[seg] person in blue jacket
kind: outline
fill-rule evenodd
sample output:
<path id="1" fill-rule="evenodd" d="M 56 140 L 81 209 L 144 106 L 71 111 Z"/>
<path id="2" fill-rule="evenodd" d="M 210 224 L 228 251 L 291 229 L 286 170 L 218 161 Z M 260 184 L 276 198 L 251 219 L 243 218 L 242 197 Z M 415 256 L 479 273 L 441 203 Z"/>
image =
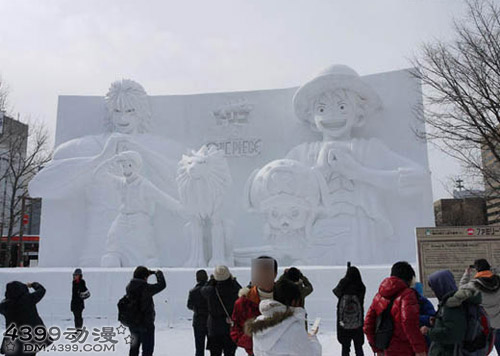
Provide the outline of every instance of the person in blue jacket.
<path id="1" fill-rule="evenodd" d="M 435 318 L 436 311 L 433 305 L 428 298 L 423 295 L 423 287 L 422 283 L 418 282 L 414 285 L 413 289 L 415 289 L 420 307 L 420 318 L 419 316 L 420 323 L 420 327 L 424 326 L 429 327 L 433 327 Z M 426 335 L 425 339 L 429 347 L 430 345 L 430 339 Z"/>

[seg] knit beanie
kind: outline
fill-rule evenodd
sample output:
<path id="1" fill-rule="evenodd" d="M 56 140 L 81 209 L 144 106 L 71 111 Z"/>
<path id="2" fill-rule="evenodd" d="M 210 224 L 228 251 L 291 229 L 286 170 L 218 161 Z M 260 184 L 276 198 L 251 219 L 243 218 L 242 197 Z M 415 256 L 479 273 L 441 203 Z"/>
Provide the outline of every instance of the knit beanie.
<path id="1" fill-rule="evenodd" d="M 138 266 L 134 271 L 133 277 L 139 279 L 144 279 L 150 275 L 150 273 L 149 269 L 143 266 Z"/>
<path id="2" fill-rule="evenodd" d="M 487 260 L 485 259 L 479 259 L 474 262 L 475 269 L 479 272 L 487 271 L 491 269 L 491 267 Z"/>

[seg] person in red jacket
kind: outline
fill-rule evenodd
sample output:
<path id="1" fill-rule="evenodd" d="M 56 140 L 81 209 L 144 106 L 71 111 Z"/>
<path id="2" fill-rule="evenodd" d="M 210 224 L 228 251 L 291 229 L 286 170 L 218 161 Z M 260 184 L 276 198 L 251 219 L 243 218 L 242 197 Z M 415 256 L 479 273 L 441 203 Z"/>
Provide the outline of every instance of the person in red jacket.
<path id="1" fill-rule="evenodd" d="M 252 319 L 260 315 L 259 306 L 261 300 L 269 299 L 273 299 L 274 280 L 276 279 L 278 270 L 278 263 L 274 258 L 266 256 L 261 256 L 252 262 L 252 285 L 241 289 L 239 293 L 239 297 L 235 303 L 232 316 L 233 324 L 231 331 L 231 337 L 238 347 L 244 348 L 248 355 L 253 355 L 253 349 L 252 336 L 245 334 L 244 327 L 247 320 Z"/>
<path id="2" fill-rule="evenodd" d="M 415 272 L 410 264 L 406 262 L 399 262 L 393 265 L 391 273 L 391 277 L 385 279 L 381 284 L 378 293 L 374 298 L 365 318 L 364 331 L 370 345 L 377 356 L 425 356 L 427 349 L 426 342 L 419 328 L 419 305 L 416 293 L 410 286 L 415 277 Z M 391 312 L 394 323 L 394 329 L 391 341 L 388 348 L 385 351 L 379 350 L 375 347 L 375 335 L 377 318 L 389 305 L 392 299 L 394 301 Z"/>

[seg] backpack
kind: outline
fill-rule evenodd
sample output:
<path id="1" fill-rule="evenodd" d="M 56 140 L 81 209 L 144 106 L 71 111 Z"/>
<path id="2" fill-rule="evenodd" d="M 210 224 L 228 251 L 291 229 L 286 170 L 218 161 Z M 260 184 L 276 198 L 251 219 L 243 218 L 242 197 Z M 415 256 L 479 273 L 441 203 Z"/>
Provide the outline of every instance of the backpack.
<path id="1" fill-rule="evenodd" d="M 462 306 L 464 310 L 466 318 L 466 331 L 465 338 L 461 346 L 459 344 L 460 355 L 466 356 L 479 355 L 486 355 L 490 353 L 492 349 L 494 340 L 492 329 L 487 315 L 483 307 L 479 305 L 467 302 L 463 302 Z"/>
<path id="2" fill-rule="evenodd" d="M 119 301 L 117 305 L 118 309 L 118 321 L 122 323 L 125 327 L 138 327 L 141 323 L 143 318 L 143 314 L 141 308 L 140 298 L 132 298 L 126 294 Z"/>
<path id="3" fill-rule="evenodd" d="M 394 323 L 391 312 L 395 299 L 392 299 L 387 307 L 381 314 L 377 316 L 376 322 L 375 337 L 375 347 L 380 350 L 384 350 L 388 349 L 393 336 L 394 328 Z"/>
<path id="4" fill-rule="evenodd" d="M 346 295 L 348 294 L 342 296 L 339 305 L 339 324 L 343 329 L 350 330 L 360 329 L 363 325 L 363 309 L 358 296 L 354 295 Z"/>

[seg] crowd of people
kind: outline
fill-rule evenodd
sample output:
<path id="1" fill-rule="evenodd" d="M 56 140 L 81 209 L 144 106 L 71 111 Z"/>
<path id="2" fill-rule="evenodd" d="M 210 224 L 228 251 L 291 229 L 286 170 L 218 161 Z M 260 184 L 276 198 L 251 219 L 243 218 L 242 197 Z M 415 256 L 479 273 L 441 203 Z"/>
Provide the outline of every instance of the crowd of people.
<path id="1" fill-rule="evenodd" d="M 466 270 L 458 286 L 451 271 L 443 270 L 432 273 L 426 282 L 438 300 L 437 311 L 431 301 L 424 296 L 422 283 L 416 282 L 416 273 L 408 262 L 397 262 L 392 267 L 390 276 L 383 280 L 365 315 L 364 309 L 366 289 L 359 269 L 349 264 L 345 275 L 332 290 L 337 300 L 337 338 L 342 347 L 342 356 L 350 355 L 352 346 L 356 356 L 364 355 L 363 346 L 366 340 L 376 356 L 425 356 L 489 355 L 495 347 L 500 355 L 500 278 L 485 259 L 479 259 Z M 311 327 L 306 314 L 306 297 L 313 292 L 313 286 L 307 277 L 296 267 L 287 268 L 278 279 L 278 262 L 270 256 L 260 256 L 252 266 L 252 280 L 243 288 L 226 266 L 216 266 L 209 278 L 205 270 L 196 271 L 196 286 L 189 291 L 187 306 L 192 311 L 196 356 L 205 355 L 205 350 L 209 350 L 211 356 L 234 356 L 239 346 L 250 356 L 316 356 L 322 354 L 322 347 L 317 337 L 318 322 Z M 167 287 L 162 270 L 153 271 L 141 265 L 135 270 L 122 298 L 118 301 L 118 320 L 130 330 L 131 338 L 129 356 L 139 355 L 141 347 L 143 356 L 153 355 L 155 340 L 155 309 L 153 296 Z M 0 314 L 5 316 L 6 326 L 40 328 L 45 326 L 35 306 L 45 295 L 45 288 L 39 283 L 22 283 L 14 280 L 6 285 L 5 298 L 0 304 Z M 73 273 L 71 309 L 74 315 L 75 335 L 83 328 L 84 300 L 91 297 L 80 268 Z M 36 355 L 24 350 L 22 338 L 14 339 L 15 349 L 6 348 L 12 340 L 6 333 L 2 342 L 0 353 L 7 355 Z M 37 342 L 48 346 L 54 341 L 49 337 Z M 156 276 L 156 283 L 148 283 L 149 276 Z"/>
<path id="2" fill-rule="evenodd" d="M 412 266 L 404 261 L 395 263 L 391 269 L 391 275 L 382 282 L 365 316 L 364 309 L 366 289 L 359 269 L 349 264 L 345 275 L 332 291 L 337 298 L 337 338 L 342 347 L 342 356 L 350 355 L 352 346 L 356 356 L 364 356 L 363 346 L 366 338 L 374 354 L 378 356 L 430 356 L 487 355 L 495 348 L 500 355 L 500 278 L 485 259 L 479 259 L 466 270 L 458 287 L 451 271 L 444 270 L 433 273 L 427 282 L 438 301 L 437 310 L 429 299 L 424 296 L 423 284 L 416 281 L 416 274 Z M 238 346 L 244 349 L 248 355 L 260 356 L 299 355 L 321 356 L 323 350 L 316 336 L 318 326 L 308 329 L 305 299 L 313 290 L 313 286 L 300 270 L 294 267 L 285 270 L 276 282 L 278 271 L 277 262 L 270 257 L 263 256 L 258 259 L 272 259 L 274 267 L 269 278 L 264 278 L 267 284 L 252 281 L 248 286 L 240 289 L 237 281 L 224 266 L 217 267 L 209 280 L 205 270 L 197 271 L 197 285 L 189 293 L 188 308 L 194 311 L 193 324 L 196 342 L 196 356 L 204 355 L 207 348 L 212 356 L 223 355 L 234 355 Z M 212 320 L 218 320 L 222 328 L 215 328 Z M 220 295 L 219 299 L 213 298 L 218 289 Z"/>

